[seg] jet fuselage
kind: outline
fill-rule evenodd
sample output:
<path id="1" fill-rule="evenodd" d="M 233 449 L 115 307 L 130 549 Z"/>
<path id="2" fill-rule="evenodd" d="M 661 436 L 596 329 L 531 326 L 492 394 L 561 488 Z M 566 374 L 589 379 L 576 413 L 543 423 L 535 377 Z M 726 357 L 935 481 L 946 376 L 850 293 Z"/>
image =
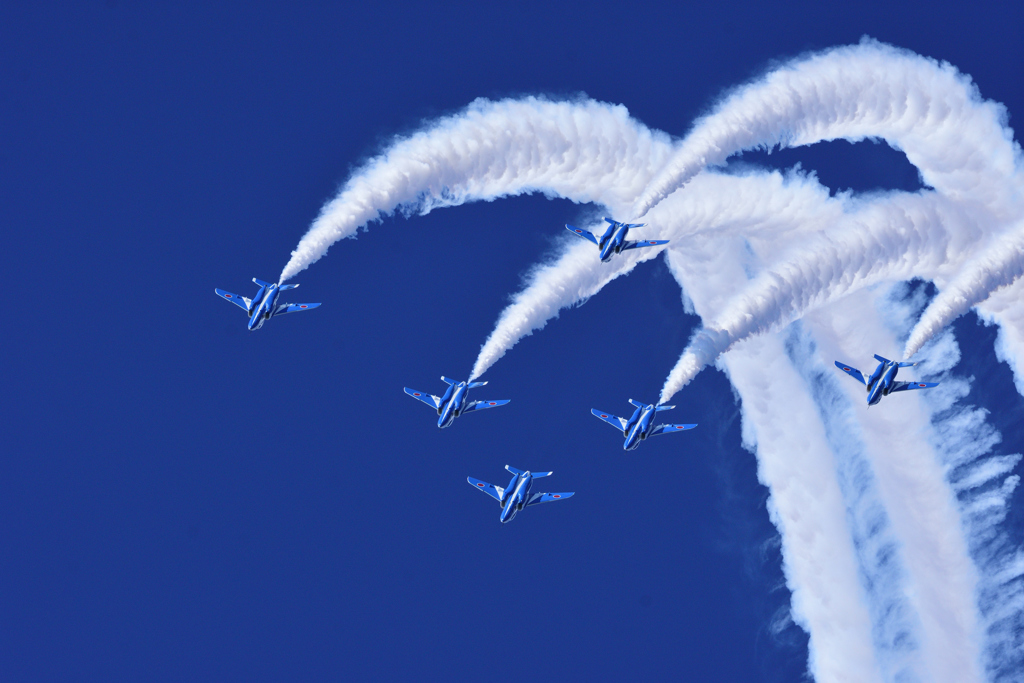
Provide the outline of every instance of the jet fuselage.
<path id="1" fill-rule="evenodd" d="M 657 413 L 656 406 L 652 404 L 637 408 L 627 422 L 625 430 L 626 436 L 624 446 L 624 450 L 628 451 L 636 449 L 640 443 L 650 436 L 655 426 L 654 419 Z"/>
<path id="2" fill-rule="evenodd" d="M 518 511 L 522 509 L 528 499 L 533 480 L 532 474 L 528 471 L 515 475 L 503 494 L 501 502 L 503 508 L 499 519 L 503 525 L 513 519 Z"/>
<path id="3" fill-rule="evenodd" d="M 440 428 L 445 428 L 451 425 L 456 417 L 460 416 L 465 405 L 468 394 L 468 384 L 464 381 L 449 386 L 442 399 L 441 405 L 438 410 L 439 418 L 437 425 Z"/>
<path id="4" fill-rule="evenodd" d="M 899 368 L 897 363 L 891 363 L 880 362 L 878 366 L 871 375 L 866 383 L 867 389 L 867 402 L 869 406 L 877 404 L 883 396 L 887 396 L 894 384 Z"/>
<path id="5" fill-rule="evenodd" d="M 275 308 L 277 300 L 281 294 L 277 284 L 273 284 L 268 287 L 262 286 L 252 301 L 251 308 L 251 316 L 248 325 L 248 330 L 253 331 L 260 329 L 266 320 L 271 317 Z"/>
<path id="6" fill-rule="evenodd" d="M 600 249 L 600 259 L 603 263 L 609 261 L 613 255 L 620 253 L 628 232 L 629 226 L 625 224 L 617 223 L 611 225 L 600 239 L 598 245 Z"/>

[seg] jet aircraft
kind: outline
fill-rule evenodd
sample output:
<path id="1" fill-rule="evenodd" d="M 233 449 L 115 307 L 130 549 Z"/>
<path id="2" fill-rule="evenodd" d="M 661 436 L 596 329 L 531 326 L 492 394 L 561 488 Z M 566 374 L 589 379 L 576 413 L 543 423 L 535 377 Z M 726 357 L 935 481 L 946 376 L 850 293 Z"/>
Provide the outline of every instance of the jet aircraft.
<path id="1" fill-rule="evenodd" d="M 660 424 L 655 426 L 654 419 L 658 412 L 672 409 L 676 406 L 665 405 L 643 404 L 630 398 L 629 401 L 636 409 L 628 420 L 592 408 L 592 414 L 619 430 L 625 435 L 624 450 L 628 451 L 633 450 L 643 441 L 654 435 L 675 432 L 695 428 L 697 424 Z"/>
<path id="2" fill-rule="evenodd" d="M 876 354 L 874 358 L 880 363 L 866 380 L 864 376 L 858 369 L 835 360 L 835 365 L 841 370 L 866 386 L 868 407 L 877 404 L 883 397 L 895 392 L 936 387 L 937 383 L 896 381 L 896 376 L 900 367 L 912 367 L 918 363 L 890 361 Z"/>
<path id="3" fill-rule="evenodd" d="M 545 472 L 533 473 L 516 469 L 506 465 L 505 469 L 513 474 L 510 484 L 504 488 L 487 483 L 468 476 L 467 481 L 472 485 L 498 501 L 502 508 L 499 521 L 504 524 L 512 520 L 518 511 L 526 507 L 542 503 L 567 499 L 575 494 L 574 492 L 560 493 L 531 493 L 533 479 L 550 476 L 553 472 Z"/>
<path id="4" fill-rule="evenodd" d="M 468 390 L 488 384 L 485 382 L 457 382 L 442 376 L 441 379 L 449 385 L 443 397 L 439 397 L 421 392 L 408 388 L 404 388 L 405 393 L 430 406 L 436 410 L 439 417 L 437 427 L 444 428 L 450 426 L 456 417 L 466 413 L 504 405 L 510 402 L 509 400 L 487 401 L 467 401 Z"/>
<path id="5" fill-rule="evenodd" d="M 214 293 L 245 310 L 250 317 L 248 325 L 248 330 L 253 331 L 258 329 L 270 318 L 292 312 L 310 310 L 320 306 L 320 303 L 302 304 L 277 304 L 280 292 L 298 287 L 298 284 L 279 285 L 269 283 L 253 278 L 253 282 L 260 287 L 255 297 L 251 299 L 216 288 Z"/>
<path id="6" fill-rule="evenodd" d="M 618 254 L 625 250 L 666 244 L 670 240 L 650 240 L 634 241 L 625 239 L 630 229 L 641 227 L 647 224 L 631 224 L 621 223 L 606 217 L 602 219 L 610 224 L 603 236 L 599 238 L 589 231 L 566 224 L 566 229 L 575 234 L 597 245 L 600 251 L 600 260 L 607 263 L 614 254 Z"/>

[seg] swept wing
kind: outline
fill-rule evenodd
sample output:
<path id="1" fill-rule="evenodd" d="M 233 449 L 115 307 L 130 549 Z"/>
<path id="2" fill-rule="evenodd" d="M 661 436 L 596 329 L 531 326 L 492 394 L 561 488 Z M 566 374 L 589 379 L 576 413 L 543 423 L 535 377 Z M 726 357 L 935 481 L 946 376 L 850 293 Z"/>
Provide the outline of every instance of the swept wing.
<path id="1" fill-rule="evenodd" d="M 564 493 L 538 493 L 532 494 L 526 504 L 528 506 L 549 502 L 567 499 L 573 496 L 575 492 L 566 492 Z"/>
<path id="2" fill-rule="evenodd" d="M 835 361 L 835 365 L 841 370 L 866 386 L 866 380 L 861 372 L 852 366 L 843 364 L 838 361 Z"/>
<path id="3" fill-rule="evenodd" d="M 500 503 L 504 490 L 503 488 L 488 483 L 471 477 L 467 477 L 467 481 L 472 485 L 496 500 Z"/>
<path id="4" fill-rule="evenodd" d="M 511 400 L 498 400 L 496 401 L 475 401 L 471 402 L 462 409 L 462 413 L 464 414 L 468 412 L 481 410 L 496 407 L 507 404 Z"/>
<path id="5" fill-rule="evenodd" d="M 890 389 L 890 393 L 901 391 L 929 388 L 937 386 L 940 383 L 915 382 L 897 381 L 893 383 L 893 387 Z"/>
<path id="6" fill-rule="evenodd" d="M 622 251 L 630 249 L 662 245 L 667 244 L 670 240 L 643 240 L 639 241 L 626 241 L 621 248 Z"/>
<path id="7" fill-rule="evenodd" d="M 586 230 L 566 224 L 565 228 L 574 234 L 590 241 L 595 244 L 599 244 L 599 241 L 594 234 Z"/>
<path id="8" fill-rule="evenodd" d="M 696 428 L 697 424 L 662 424 L 657 426 L 651 431 L 651 436 L 659 434 L 670 433 Z"/>
<path id="9" fill-rule="evenodd" d="M 611 425 L 620 431 L 624 433 L 628 420 L 611 414 L 592 409 L 592 414 L 595 416 Z"/>
<path id="10" fill-rule="evenodd" d="M 422 392 L 417 391 L 406 387 L 404 390 L 405 393 L 435 409 L 440 407 L 441 400 L 439 397 Z"/>
<path id="11" fill-rule="evenodd" d="M 215 293 L 219 296 L 243 309 L 248 313 L 251 304 L 251 300 L 245 297 L 235 294 L 226 291 L 215 287 Z"/>
<path id="12" fill-rule="evenodd" d="M 320 303 L 303 303 L 301 304 L 282 304 L 277 307 L 274 314 L 275 316 L 293 312 L 311 310 L 320 306 Z"/>

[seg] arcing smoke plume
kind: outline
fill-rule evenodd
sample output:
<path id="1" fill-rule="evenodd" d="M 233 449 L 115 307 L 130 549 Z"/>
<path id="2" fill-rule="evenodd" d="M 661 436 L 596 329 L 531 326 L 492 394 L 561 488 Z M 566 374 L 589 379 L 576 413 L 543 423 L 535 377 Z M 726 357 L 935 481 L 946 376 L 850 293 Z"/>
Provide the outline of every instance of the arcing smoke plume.
<path id="1" fill-rule="evenodd" d="M 327 203 L 293 252 L 280 277 L 282 283 L 322 257 L 331 245 L 374 220 L 398 210 L 426 213 L 433 208 L 532 192 L 618 207 L 626 207 L 663 163 L 670 149 L 667 135 L 651 131 L 628 116 L 626 108 L 588 100 L 554 102 L 532 97 L 519 100 L 477 100 L 461 113 L 436 121 L 424 130 L 396 142 L 353 174 L 334 199 Z"/>

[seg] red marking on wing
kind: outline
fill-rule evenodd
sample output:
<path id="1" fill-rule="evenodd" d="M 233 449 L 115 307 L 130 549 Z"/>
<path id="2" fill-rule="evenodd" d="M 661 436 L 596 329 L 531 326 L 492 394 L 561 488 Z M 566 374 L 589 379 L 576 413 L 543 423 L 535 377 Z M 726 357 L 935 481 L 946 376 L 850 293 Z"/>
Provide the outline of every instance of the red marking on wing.
<path id="1" fill-rule="evenodd" d="M 299 307 L 304 309 L 309 307 L 306 305 L 299 305 L 301 306 Z"/>
<path id="2" fill-rule="evenodd" d="M 927 385 L 923 383 L 919 383 L 919 385 L 918 386 L 923 388 L 927 386 Z"/>
<path id="3" fill-rule="evenodd" d="M 479 487 L 484 487 L 486 486 L 482 483 L 477 483 L 476 485 Z"/>
<path id="4" fill-rule="evenodd" d="M 847 372 L 848 372 L 852 369 L 848 367 L 844 367 L 843 370 Z"/>
<path id="5" fill-rule="evenodd" d="M 223 295 L 227 298 L 233 298 L 233 295 L 229 294 L 228 294 Z"/>
<path id="6" fill-rule="evenodd" d="M 498 404 L 495 402 L 489 402 L 489 405 L 493 406 Z"/>
<path id="7" fill-rule="evenodd" d="M 582 230 L 576 229 L 578 230 L 575 230 L 576 233 L 582 233 Z"/>
<path id="8" fill-rule="evenodd" d="M 552 497 L 557 499 L 561 497 L 559 494 L 554 494 Z"/>
<path id="9" fill-rule="evenodd" d="M 601 416 L 602 418 L 606 418 L 609 416 L 606 414 L 602 414 Z"/>
<path id="10" fill-rule="evenodd" d="M 415 393 L 412 395 L 419 397 L 417 396 L 421 396 L 421 393 L 417 392 L 413 392 Z"/>

